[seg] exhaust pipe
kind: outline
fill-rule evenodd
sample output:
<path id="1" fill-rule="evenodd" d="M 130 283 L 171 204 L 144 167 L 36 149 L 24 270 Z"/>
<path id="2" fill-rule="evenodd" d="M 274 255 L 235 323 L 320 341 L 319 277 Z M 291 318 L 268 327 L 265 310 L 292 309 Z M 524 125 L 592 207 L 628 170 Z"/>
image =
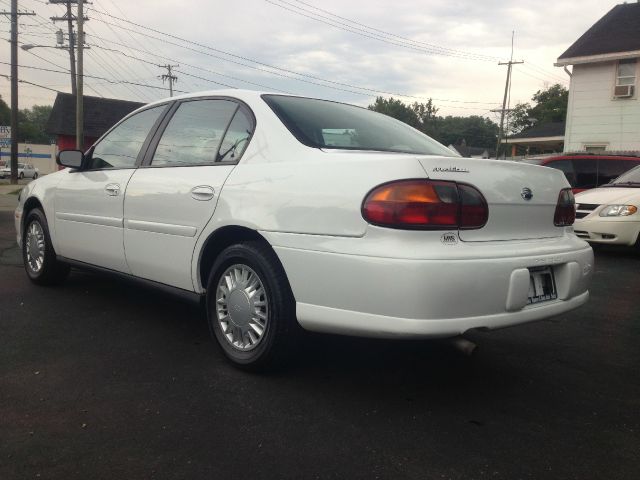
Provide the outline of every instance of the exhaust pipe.
<path id="1" fill-rule="evenodd" d="M 468 357 L 473 356 L 476 351 L 478 347 L 475 343 L 468 340 L 461 336 L 460 336 L 449 339 L 449 344 L 459 352 Z"/>

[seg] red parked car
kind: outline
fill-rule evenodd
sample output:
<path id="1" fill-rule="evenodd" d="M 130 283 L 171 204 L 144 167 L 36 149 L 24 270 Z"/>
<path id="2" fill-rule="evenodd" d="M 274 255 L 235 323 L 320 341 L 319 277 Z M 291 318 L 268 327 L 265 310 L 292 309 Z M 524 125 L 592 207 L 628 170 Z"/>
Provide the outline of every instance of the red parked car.
<path id="1" fill-rule="evenodd" d="M 563 171 L 572 188 L 573 192 L 576 193 L 608 183 L 632 168 L 640 164 L 640 157 L 632 156 L 593 154 L 567 154 L 542 158 L 534 158 L 523 160 L 525 162 L 558 169 Z"/>

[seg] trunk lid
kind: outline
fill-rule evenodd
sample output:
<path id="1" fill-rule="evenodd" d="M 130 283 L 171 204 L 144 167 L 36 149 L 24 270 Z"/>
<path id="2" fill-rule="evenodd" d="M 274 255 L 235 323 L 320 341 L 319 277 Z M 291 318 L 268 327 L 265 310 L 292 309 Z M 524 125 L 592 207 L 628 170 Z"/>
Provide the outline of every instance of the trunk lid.
<path id="1" fill-rule="evenodd" d="M 554 215 L 560 190 L 569 186 L 562 172 L 556 169 L 521 163 L 499 160 L 423 157 L 418 159 L 429 177 L 433 179 L 446 180 L 473 185 L 484 195 L 488 205 L 489 217 L 485 226 L 476 230 L 459 230 L 459 236 L 462 241 L 472 242 L 534 239 L 561 236 L 564 228 L 554 226 Z M 527 188 L 532 195 L 527 201 Z"/>

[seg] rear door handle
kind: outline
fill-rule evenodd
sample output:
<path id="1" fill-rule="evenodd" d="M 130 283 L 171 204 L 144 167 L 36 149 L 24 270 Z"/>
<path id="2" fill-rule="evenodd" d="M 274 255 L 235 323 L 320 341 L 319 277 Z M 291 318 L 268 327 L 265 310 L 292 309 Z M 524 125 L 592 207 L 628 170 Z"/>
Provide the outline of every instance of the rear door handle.
<path id="1" fill-rule="evenodd" d="M 107 184 L 105 187 L 105 192 L 110 196 L 118 196 L 120 192 L 120 186 L 119 184 L 111 183 L 112 184 Z"/>
<path id="2" fill-rule="evenodd" d="M 214 196 L 215 192 L 213 188 L 205 185 L 200 185 L 202 186 L 197 186 L 191 189 L 191 195 L 193 199 L 200 201 L 206 201 L 211 200 Z"/>

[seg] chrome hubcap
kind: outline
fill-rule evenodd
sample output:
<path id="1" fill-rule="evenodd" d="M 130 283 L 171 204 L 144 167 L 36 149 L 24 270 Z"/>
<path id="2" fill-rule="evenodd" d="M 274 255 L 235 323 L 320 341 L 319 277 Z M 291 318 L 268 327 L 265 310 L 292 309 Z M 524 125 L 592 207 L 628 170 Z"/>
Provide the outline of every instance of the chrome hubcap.
<path id="1" fill-rule="evenodd" d="M 236 264 L 228 268 L 221 277 L 216 290 L 216 305 L 217 319 L 223 334 L 228 343 L 236 349 L 242 351 L 248 351 L 256 347 L 261 342 L 268 325 L 268 303 L 266 291 L 261 280 L 255 272 L 246 265 Z"/>
<path id="2" fill-rule="evenodd" d="M 45 250 L 45 244 L 44 233 L 42 227 L 38 221 L 33 221 L 28 227 L 25 241 L 26 253 L 26 257 L 29 268 L 35 273 L 39 273 L 42 268 L 44 260 Z"/>

